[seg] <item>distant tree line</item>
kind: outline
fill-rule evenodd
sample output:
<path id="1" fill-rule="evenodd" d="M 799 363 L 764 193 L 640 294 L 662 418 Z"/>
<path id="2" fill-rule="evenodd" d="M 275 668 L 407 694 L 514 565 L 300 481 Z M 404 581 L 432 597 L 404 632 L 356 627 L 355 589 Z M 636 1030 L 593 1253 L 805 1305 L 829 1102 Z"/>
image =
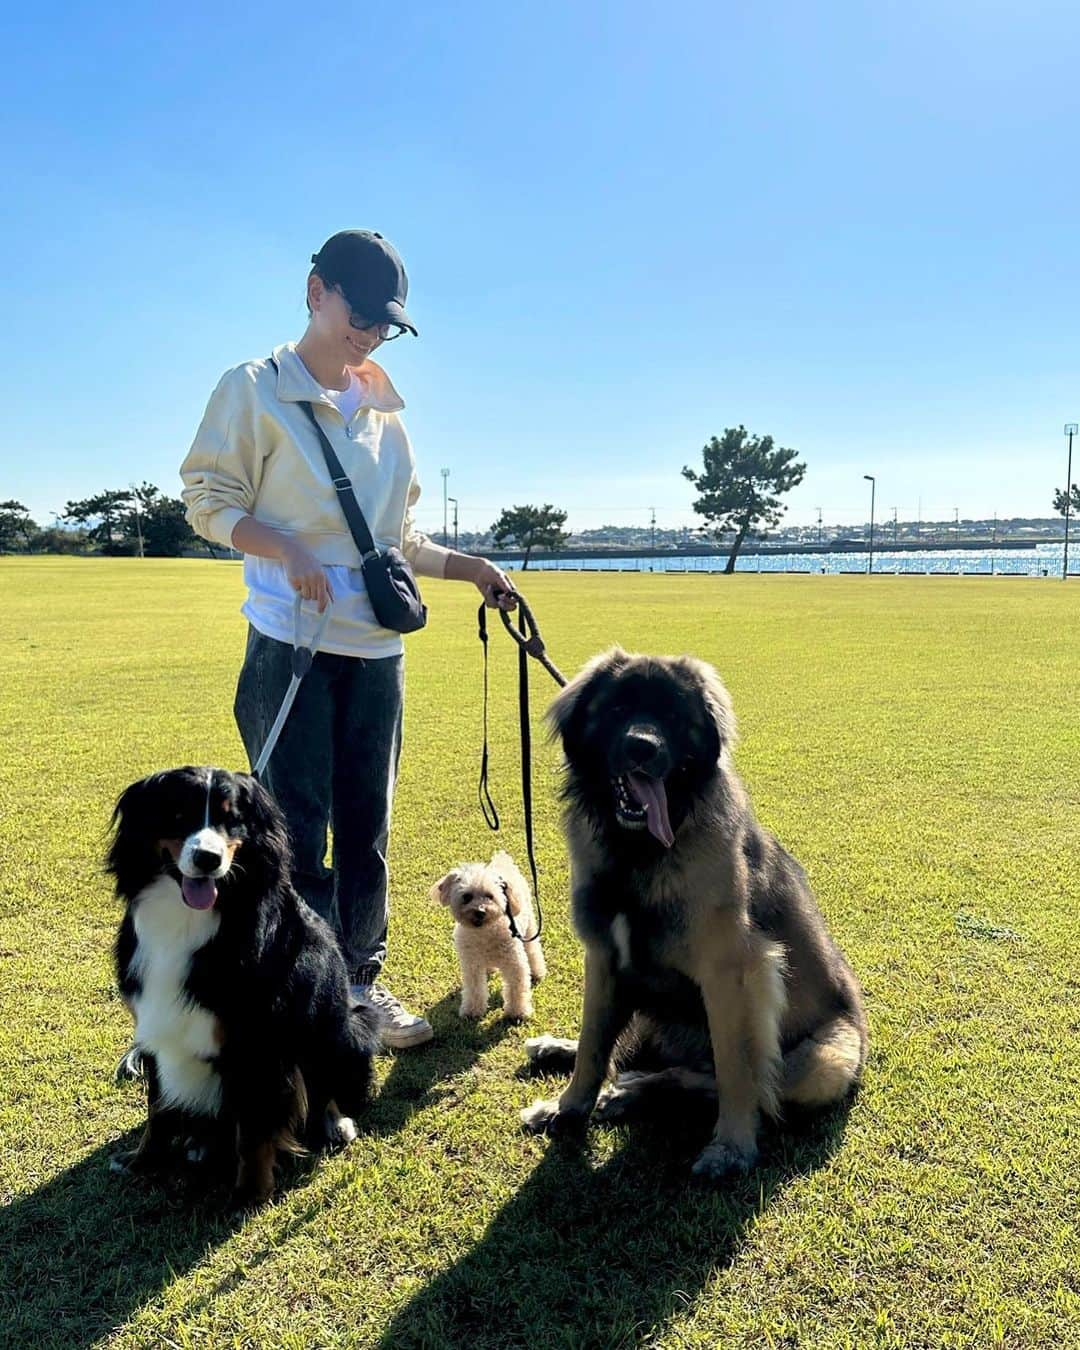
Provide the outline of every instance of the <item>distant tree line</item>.
<path id="1" fill-rule="evenodd" d="M 42 528 L 31 518 L 27 507 L 17 500 L 0 501 L 0 552 L 95 552 L 110 556 L 175 557 L 188 550 L 209 548 L 187 525 L 182 500 L 164 495 L 156 486 L 145 482 L 135 488 L 105 491 L 81 500 L 68 501 L 60 518 L 67 527 Z"/>
<path id="2" fill-rule="evenodd" d="M 573 534 L 564 529 L 568 513 L 550 504 L 506 507 L 488 531 L 463 532 L 457 542 L 467 551 L 508 545 L 521 550 L 525 569 L 535 548 L 556 551 L 571 542 L 585 546 L 632 547 L 686 547 L 706 541 L 730 548 L 725 572 L 733 572 L 740 549 L 748 539 L 767 538 L 786 510 L 781 498 L 804 479 L 806 468 L 792 449 L 777 446 L 771 436 L 756 436 L 740 425 L 713 436 L 703 448 L 701 470 L 686 466 L 681 473 L 699 493 L 692 507 L 704 522 L 697 529 L 661 530 L 651 527 L 606 526 Z M 95 552 L 116 556 L 177 556 L 190 550 L 216 551 L 189 528 L 181 499 L 168 497 L 146 481 L 137 487 L 105 491 L 87 498 L 67 502 L 62 518 L 66 527 L 42 528 L 30 517 L 27 507 L 15 499 L 0 502 L 0 552 Z M 879 520 L 877 538 L 885 545 L 890 538 L 931 542 L 944 535 L 984 536 L 991 532 L 990 521 L 901 522 L 887 519 Z M 1016 517 L 993 521 L 993 532 L 1001 537 L 1053 529 L 1052 519 Z M 848 543 L 850 539 L 825 539 L 821 525 L 790 527 L 776 541 Z M 1060 515 L 1080 516 L 1080 484 L 1054 491 L 1053 507 Z M 855 530 L 865 536 L 866 524 Z"/>

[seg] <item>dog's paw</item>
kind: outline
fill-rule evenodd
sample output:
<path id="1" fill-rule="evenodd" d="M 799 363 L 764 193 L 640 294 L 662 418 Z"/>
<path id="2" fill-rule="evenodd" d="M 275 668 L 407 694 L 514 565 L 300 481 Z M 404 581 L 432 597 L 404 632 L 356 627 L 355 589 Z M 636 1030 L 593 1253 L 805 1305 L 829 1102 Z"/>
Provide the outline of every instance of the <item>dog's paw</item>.
<path id="1" fill-rule="evenodd" d="M 600 1123 L 613 1124 L 621 1122 L 629 1118 L 640 1103 L 640 1094 L 634 1090 L 634 1080 L 646 1076 L 632 1073 L 620 1074 L 616 1082 L 607 1086 L 601 1090 L 593 1115 Z"/>
<path id="2" fill-rule="evenodd" d="M 273 1197 L 273 1185 L 258 1185 L 249 1183 L 236 1186 L 229 1197 L 229 1207 L 233 1210 L 239 1212 L 249 1212 L 257 1210 L 263 1206 Z"/>
<path id="3" fill-rule="evenodd" d="M 757 1162 L 757 1149 L 752 1147 L 740 1147 L 732 1143 L 713 1141 L 703 1150 L 694 1163 L 692 1169 L 692 1177 L 707 1184 L 715 1184 L 747 1173 Z"/>
<path id="4" fill-rule="evenodd" d="M 132 1150 L 120 1151 L 110 1156 L 108 1164 L 109 1171 L 114 1174 L 136 1177 L 153 1178 L 159 1176 L 165 1169 L 165 1160 L 158 1154 L 152 1154 L 137 1148 Z"/>
<path id="5" fill-rule="evenodd" d="M 548 1134 L 554 1137 L 565 1137 L 578 1136 L 583 1133 L 587 1120 L 587 1114 L 583 1111 L 561 1108 L 558 1099 L 538 1100 L 520 1112 L 521 1123 L 526 1132 L 533 1134 Z"/>
<path id="6" fill-rule="evenodd" d="M 486 1015 L 487 1009 L 486 1004 L 463 1003 L 460 1008 L 460 1017 L 465 1020 L 480 1020 Z"/>
<path id="7" fill-rule="evenodd" d="M 528 1066 L 537 1071 L 542 1071 L 548 1068 L 564 1068 L 573 1066 L 577 1044 L 574 1040 L 558 1038 L 545 1034 L 540 1036 L 527 1038 L 524 1045 Z"/>
<path id="8" fill-rule="evenodd" d="M 324 1147 L 329 1151 L 338 1151 L 346 1147 L 358 1138 L 358 1130 L 354 1120 L 350 1116 L 341 1115 L 333 1119 L 326 1119 L 324 1133 Z"/>
<path id="9" fill-rule="evenodd" d="M 144 1077 L 144 1065 L 142 1053 L 137 1046 L 132 1046 L 127 1050 L 118 1063 L 114 1072 L 114 1081 L 118 1085 L 128 1081 L 138 1081 Z"/>
<path id="10" fill-rule="evenodd" d="M 531 1105 L 520 1112 L 520 1117 L 522 1125 L 527 1132 L 533 1134 L 540 1134 L 554 1132 L 555 1123 L 559 1118 L 559 1104 L 556 1099 L 536 1100 Z"/>
<path id="11" fill-rule="evenodd" d="M 512 1005 L 505 1007 L 503 1013 L 504 1019 L 509 1022 L 518 1023 L 530 1020 L 533 1015 L 533 1009 L 531 1004 L 518 1006 Z"/>

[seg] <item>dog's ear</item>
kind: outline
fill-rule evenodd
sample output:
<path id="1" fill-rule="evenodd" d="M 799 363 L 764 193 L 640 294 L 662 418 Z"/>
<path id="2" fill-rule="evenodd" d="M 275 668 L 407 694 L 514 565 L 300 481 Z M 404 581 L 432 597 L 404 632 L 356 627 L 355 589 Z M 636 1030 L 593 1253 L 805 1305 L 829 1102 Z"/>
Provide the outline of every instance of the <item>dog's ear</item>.
<path id="1" fill-rule="evenodd" d="M 529 887 L 522 873 L 508 853 L 500 850 L 493 855 L 490 866 L 497 874 L 504 885 L 509 911 L 516 917 L 522 913 L 524 903 L 529 900 Z"/>
<path id="2" fill-rule="evenodd" d="M 238 787 L 243 821 L 248 831 L 248 841 L 267 873 L 270 882 L 288 878 L 292 865 L 292 853 L 287 825 L 284 815 L 271 795 L 253 775 L 238 773 L 233 776 Z"/>
<path id="3" fill-rule="evenodd" d="M 509 878 L 504 878 L 504 886 L 509 914 L 519 918 L 522 913 L 522 896 L 519 887 Z"/>
<path id="4" fill-rule="evenodd" d="M 131 828 L 143 811 L 147 803 L 158 775 L 152 775 L 146 778 L 133 782 L 122 792 L 115 805 L 111 816 L 110 829 L 117 833 L 126 828 Z"/>
<path id="5" fill-rule="evenodd" d="M 579 739 L 580 726 L 589 697 L 601 686 L 603 681 L 619 673 L 629 661 L 629 654 L 616 646 L 590 660 L 555 698 L 547 710 L 546 717 L 553 735 L 576 743 Z"/>
<path id="6" fill-rule="evenodd" d="M 153 804 L 157 796 L 156 789 L 163 776 L 159 773 L 131 783 L 121 794 L 114 807 L 109 826 L 111 841 L 106 857 L 106 870 L 115 877 L 117 895 L 130 900 L 153 870 L 157 854 L 156 824 L 153 817 Z"/>
<path id="7" fill-rule="evenodd" d="M 681 656 L 674 664 L 698 692 L 704 704 L 708 720 L 719 741 L 718 753 L 724 749 L 733 749 L 737 739 L 737 724 L 731 698 L 716 669 L 706 662 L 692 656 Z"/>
<path id="8" fill-rule="evenodd" d="M 435 903 L 449 905 L 453 888 L 460 878 L 459 870 L 454 869 L 446 874 L 432 886 L 429 892 L 430 899 Z"/>

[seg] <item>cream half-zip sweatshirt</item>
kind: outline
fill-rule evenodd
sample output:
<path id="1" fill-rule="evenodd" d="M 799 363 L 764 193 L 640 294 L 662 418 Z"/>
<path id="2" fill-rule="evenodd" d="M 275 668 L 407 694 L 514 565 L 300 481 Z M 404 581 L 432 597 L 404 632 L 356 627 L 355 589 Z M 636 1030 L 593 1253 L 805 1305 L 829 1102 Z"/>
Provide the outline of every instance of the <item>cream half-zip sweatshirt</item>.
<path id="1" fill-rule="evenodd" d="M 344 468 L 376 544 L 400 547 L 419 576 L 442 577 L 448 552 L 415 530 L 410 513 L 420 494 L 412 449 L 398 412 L 405 406 L 384 371 L 370 359 L 355 369 L 364 387 L 364 398 L 348 424 L 289 343 L 274 350 L 278 371 L 266 360 L 250 361 L 227 371 L 214 391 L 181 472 L 188 522 L 201 537 L 231 548 L 234 524 L 246 515 L 298 539 L 324 564 L 335 599 L 320 649 L 363 658 L 389 656 L 402 651 L 401 637 L 376 622 L 360 571 L 360 557 L 333 488 L 318 435 L 300 404 L 310 401 Z M 271 638 L 292 643 L 294 594 L 279 561 L 246 555 L 243 574 L 249 593 L 242 610 L 254 627 Z M 314 605 L 304 606 L 311 611 L 304 634 L 314 622 Z"/>

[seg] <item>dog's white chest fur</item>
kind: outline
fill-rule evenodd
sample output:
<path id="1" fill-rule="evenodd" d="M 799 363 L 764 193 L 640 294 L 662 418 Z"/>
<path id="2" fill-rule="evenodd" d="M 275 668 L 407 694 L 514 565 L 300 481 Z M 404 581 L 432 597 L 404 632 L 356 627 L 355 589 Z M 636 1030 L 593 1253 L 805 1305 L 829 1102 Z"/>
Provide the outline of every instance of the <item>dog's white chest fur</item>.
<path id="1" fill-rule="evenodd" d="M 221 919 L 215 910 L 199 911 L 184 904 L 178 884 L 170 877 L 158 877 L 137 897 L 132 914 L 137 941 L 131 972 L 141 981 L 141 991 L 132 998 L 137 1044 L 156 1058 L 162 1104 L 208 1115 L 217 1114 L 221 1104 L 221 1079 L 210 1060 L 218 1051 L 215 1020 L 209 1012 L 189 1002 L 183 988 L 193 955 L 216 935 Z"/>

